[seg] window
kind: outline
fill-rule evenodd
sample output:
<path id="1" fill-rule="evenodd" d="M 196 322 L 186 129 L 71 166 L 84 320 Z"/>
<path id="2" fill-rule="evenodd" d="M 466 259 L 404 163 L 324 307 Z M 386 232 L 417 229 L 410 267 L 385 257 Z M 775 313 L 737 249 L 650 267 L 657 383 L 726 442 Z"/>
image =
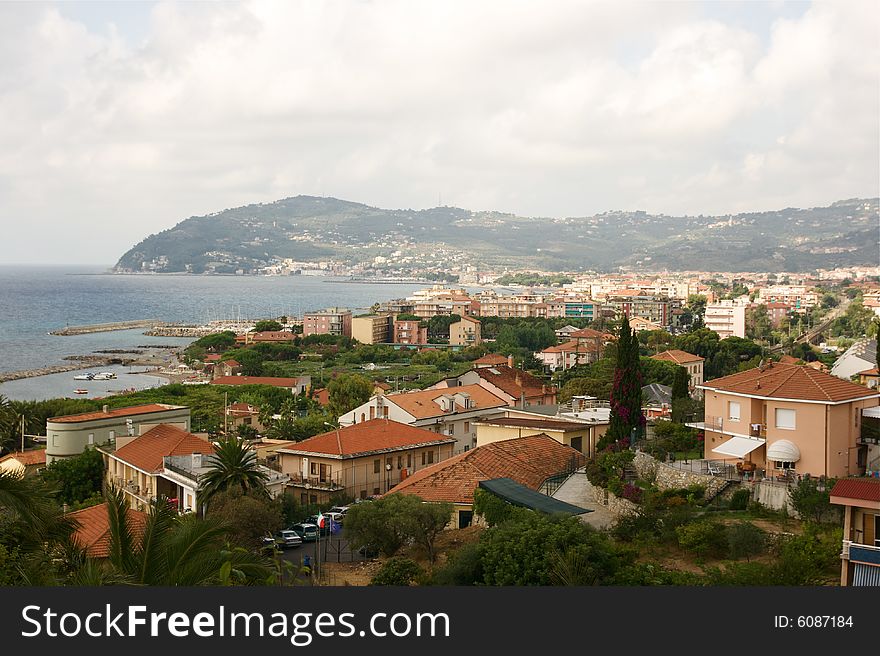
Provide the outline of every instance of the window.
<path id="1" fill-rule="evenodd" d="M 377 459 L 375 460 L 374 461 L 374 473 L 376 474 L 380 473 L 381 469 L 381 460 Z"/>
<path id="2" fill-rule="evenodd" d="M 373 489 L 373 494 L 374 496 L 378 496 L 380 493 L 380 487 L 379 489 L 378 487 Z"/>
<path id="3" fill-rule="evenodd" d="M 464 424 L 464 432 L 466 433 L 470 431 L 469 421 L 465 421 Z"/>
<path id="4" fill-rule="evenodd" d="M 366 419 L 366 417 L 365 413 L 361 413 L 361 420 L 362 424 Z"/>
<path id="5" fill-rule="evenodd" d="M 387 418 L 386 419 L 389 417 L 389 409 L 386 405 L 384 408 L 383 406 L 383 418 Z"/>
<path id="6" fill-rule="evenodd" d="M 730 401 L 728 402 L 729 410 L 729 419 L 732 421 L 739 421 L 741 417 L 741 404 L 738 402 Z"/>
<path id="7" fill-rule="evenodd" d="M 402 461 L 402 456 L 398 456 L 397 459 L 397 468 L 398 470 L 402 469 L 403 466 Z"/>
<path id="8" fill-rule="evenodd" d="M 434 455 L 433 451 L 428 451 L 427 454 L 427 460 L 428 464 L 432 464 L 434 461 Z"/>
<path id="9" fill-rule="evenodd" d="M 311 462 L 313 463 L 310 463 L 310 472 L 313 476 L 317 474 L 317 467 L 315 462 Z"/>
<path id="10" fill-rule="evenodd" d="M 372 406 L 370 406 L 369 411 L 371 420 L 375 418 L 375 408 Z"/>
<path id="11" fill-rule="evenodd" d="M 426 463 L 426 452 L 423 451 L 421 455 L 421 464 L 424 466 Z"/>
<path id="12" fill-rule="evenodd" d="M 407 456 L 407 467 L 410 468 L 412 467 L 412 453 L 408 453 Z"/>
<path id="13" fill-rule="evenodd" d="M 58 440 L 58 436 L 57 434 L 53 434 L 52 437 L 52 445 L 57 447 L 58 446 L 59 446 Z"/>
<path id="14" fill-rule="evenodd" d="M 453 436 L 455 433 L 455 429 L 454 424 L 450 424 L 448 428 L 448 435 Z"/>
<path id="15" fill-rule="evenodd" d="M 775 425 L 777 429 L 793 430 L 796 428 L 795 417 L 795 410 L 780 408 L 775 409 L 776 422 Z"/>
<path id="16" fill-rule="evenodd" d="M 776 469 L 781 470 L 794 469 L 794 463 L 790 462 L 776 461 L 775 466 Z"/>
<path id="17" fill-rule="evenodd" d="M 93 445 L 94 443 L 94 433 L 89 433 L 88 436 L 88 443 L 89 445 Z"/>
<path id="18" fill-rule="evenodd" d="M 364 488 L 364 490 L 361 490 L 359 495 L 361 499 L 366 499 L 367 497 L 367 492 Z"/>

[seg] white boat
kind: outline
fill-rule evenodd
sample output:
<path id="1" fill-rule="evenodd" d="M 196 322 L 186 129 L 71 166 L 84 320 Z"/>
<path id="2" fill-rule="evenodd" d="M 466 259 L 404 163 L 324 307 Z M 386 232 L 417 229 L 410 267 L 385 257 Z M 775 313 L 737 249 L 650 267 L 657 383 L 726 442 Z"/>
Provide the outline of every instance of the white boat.
<path id="1" fill-rule="evenodd" d="M 117 378 L 116 374 L 112 372 L 102 372 L 94 375 L 93 380 L 109 380 Z"/>
<path id="2" fill-rule="evenodd" d="M 74 392 L 76 394 L 87 394 L 89 393 L 88 390 L 79 388 L 77 389 L 75 389 Z"/>
<path id="3" fill-rule="evenodd" d="M 80 374 L 73 376 L 74 380 L 93 380 L 94 378 L 94 374 L 90 373 L 86 373 L 84 374 Z"/>

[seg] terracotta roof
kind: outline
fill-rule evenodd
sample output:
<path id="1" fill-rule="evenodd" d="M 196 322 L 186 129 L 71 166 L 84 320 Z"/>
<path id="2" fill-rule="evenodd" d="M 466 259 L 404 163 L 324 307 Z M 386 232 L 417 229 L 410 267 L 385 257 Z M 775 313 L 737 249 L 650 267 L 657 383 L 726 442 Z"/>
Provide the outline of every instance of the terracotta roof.
<path id="1" fill-rule="evenodd" d="M 556 419 L 533 417 L 509 417 L 507 418 L 494 418 L 481 420 L 476 424 L 485 424 L 494 426 L 535 428 L 536 429 L 556 431 L 576 431 L 588 429 L 590 425 L 583 423 Z"/>
<path id="2" fill-rule="evenodd" d="M 482 323 L 477 319 L 473 317 L 466 315 L 462 316 L 461 315 L 460 321 L 466 321 L 479 324 L 480 323 Z"/>
<path id="3" fill-rule="evenodd" d="M 582 353 L 593 352 L 599 352 L 603 346 L 594 343 L 592 344 L 585 344 L 576 340 L 572 340 L 561 344 L 547 348 L 540 352 L 543 353 L 551 353 L 574 352 Z"/>
<path id="4" fill-rule="evenodd" d="M 164 456 L 177 455 L 189 455 L 193 453 L 209 454 L 214 452 L 213 444 L 172 425 L 160 424 L 113 452 L 114 457 L 145 472 L 155 472 L 161 470 Z"/>
<path id="5" fill-rule="evenodd" d="M 501 441 L 481 446 L 416 472 L 390 490 L 388 494 L 397 493 L 416 495 L 427 501 L 469 504 L 473 502 L 473 494 L 480 481 L 505 477 L 536 490 L 549 478 L 568 469 L 573 461 L 578 464 L 584 463 L 582 454 L 544 434 Z"/>
<path id="6" fill-rule="evenodd" d="M 233 359 L 229 359 L 229 360 L 222 361 L 221 364 L 226 365 L 230 367 L 241 367 L 240 363 Z"/>
<path id="7" fill-rule="evenodd" d="M 691 354 L 681 350 L 668 350 L 650 357 L 654 359 L 674 362 L 674 363 L 679 364 L 705 361 L 701 356 Z"/>
<path id="8" fill-rule="evenodd" d="M 609 337 L 607 333 L 603 333 L 589 328 L 583 328 L 570 333 L 569 336 L 573 338 L 579 338 L 583 339 L 588 338 L 596 338 L 600 339 Z"/>
<path id="9" fill-rule="evenodd" d="M 876 376 L 880 375 L 880 371 L 877 366 L 872 368 L 859 372 L 859 375 L 866 376 Z"/>
<path id="10" fill-rule="evenodd" d="M 47 421 L 62 423 L 72 423 L 88 421 L 111 418 L 133 416 L 177 409 L 185 409 L 185 406 L 177 406 L 157 403 L 113 409 L 109 409 L 106 413 L 102 411 L 94 411 L 72 415 L 49 418 Z"/>
<path id="11" fill-rule="evenodd" d="M 293 388 L 300 385 L 300 378 L 267 377 L 248 376 L 223 376 L 213 380 L 210 384 L 219 385 L 267 385 L 277 387 Z"/>
<path id="12" fill-rule="evenodd" d="M 546 386 L 546 393 L 543 388 L 545 384 L 539 379 L 524 371 L 504 365 L 474 369 L 473 371 L 483 379 L 491 383 L 512 397 L 519 399 L 523 393 L 529 398 L 554 392 L 550 386 Z"/>
<path id="13" fill-rule="evenodd" d="M 880 396 L 878 392 L 857 384 L 846 381 L 819 370 L 807 367 L 777 362 L 709 381 L 699 387 L 703 389 L 714 390 L 767 398 L 773 398 L 830 403 L 839 403 L 861 398 Z"/>
<path id="14" fill-rule="evenodd" d="M 374 388 L 378 388 L 383 390 L 384 391 L 388 391 L 392 388 L 391 387 L 390 385 L 384 382 L 380 381 L 374 381 Z"/>
<path id="15" fill-rule="evenodd" d="M 485 364 L 489 365 L 500 364 L 507 364 L 508 358 L 505 356 L 498 354 L 488 354 L 481 357 L 474 361 L 474 364 Z"/>
<path id="16" fill-rule="evenodd" d="M 880 502 L 880 479 L 870 478 L 846 478 L 837 480 L 830 493 L 830 496 L 855 499 L 876 502 Z"/>
<path id="17" fill-rule="evenodd" d="M 799 359 L 789 355 L 782 355 L 779 361 L 784 364 L 798 364 L 803 361 Z"/>
<path id="18" fill-rule="evenodd" d="M 326 388 L 322 388 L 317 390 L 314 390 L 312 396 L 320 405 L 325 406 L 329 406 L 329 392 Z"/>
<path id="19" fill-rule="evenodd" d="M 390 451 L 407 449 L 422 445 L 454 443 L 455 439 L 430 431 L 383 418 L 377 418 L 314 436 L 298 443 L 291 448 L 281 452 L 304 452 L 345 457 L 354 457 L 379 451 Z"/>
<path id="20" fill-rule="evenodd" d="M 73 540 L 81 547 L 85 549 L 88 556 L 92 558 L 104 558 L 109 557 L 110 539 L 107 503 L 101 504 L 66 514 L 65 516 L 75 521 L 77 526 L 72 535 Z M 128 508 L 127 515 L 127 522 L 134 538 L 138 542 L 142 539 L 148 515 L 144 512 Z"/>
<path id="21" fill-rule="evenodd" d="M 207 362 L 217 361 L 221 360 L 222 355 L 218 354 L 207 354 L 204 359 Z"/>
<path id="22" fill-rule="evenodd" d="M 37 449 L 21 452 L 12 452 L 1 457 L 0 458 L 0 463 L 13 458 L 25 467 L 29 466 L 42 465 L 46 465 L 46 453 L 45 449 Z"/>
<path id="23" fill-rule="evenodd" d="M 472 406 L 466 410 L 461 404 L 456 404 L 456 411 L 463 412 L 480 409 L 495 408 L 508 405 L 506 401 L 477 384 L 454 387 L 392 394 L 384 397 L 387 401 L 391 402 L 418 419 L 430 418 L 447 414 L 437 401 L 443 396 L 465 393 L 470 396 Z"/>

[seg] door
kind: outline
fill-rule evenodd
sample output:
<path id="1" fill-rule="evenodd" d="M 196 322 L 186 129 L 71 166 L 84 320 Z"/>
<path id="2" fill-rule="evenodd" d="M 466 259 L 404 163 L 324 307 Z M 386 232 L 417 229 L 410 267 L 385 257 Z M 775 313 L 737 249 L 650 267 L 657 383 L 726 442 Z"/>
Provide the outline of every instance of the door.
<path id="1" fill-rule="evenodd" d="M 320 463 L 320 469 L 319 478 L 320 482 L 327 482 L 328 478 L 328 467 L 325 463 Z"/>
<path id="2" fill-rule="evenodd" d="M 465 528 L 471 525 L 473 520 L 473 511 L 459 511 L 458 518 L 459 516 L 458 528 Z"/>
<path id="3" fill-rule="evenodd" d="M 583 453 L 583 439 L 580 435 L 579 437 L 572 438 L 571 443 L 571 447 L 579 452 Z"/>

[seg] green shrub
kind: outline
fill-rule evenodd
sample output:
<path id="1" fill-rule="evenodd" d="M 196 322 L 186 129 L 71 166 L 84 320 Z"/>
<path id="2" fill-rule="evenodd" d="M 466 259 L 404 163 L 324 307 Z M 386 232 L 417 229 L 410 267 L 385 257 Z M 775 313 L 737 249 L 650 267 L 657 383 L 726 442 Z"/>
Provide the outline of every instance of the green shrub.
<path id="1" fill-rule="evenodd" d="M 746 489 L 738 489 L 733 494 L 730 500 L 729 506 L 731 510 L 746 510 L 748 506 L 751 496 L 750 490 Z"/>
<path id="2" fill-rule="evenodd" d="M 386 561 L 372 579 L 369 585 L 380 586 L 408 586 L 412 584 L 424 575 L 424 570 L 416 563 L 410 559 L 401 557 L 393 557 Z"/>
<path id="3" fill-rule="evenodd" d="M 748 561 L 753 556 L 760 554 L 767 548 L 767 535 L 765 531 L 751 523 L 742 521 L 729 526 L 726 531 L 729 556 L 734 559 L 746 558 Z"/>
<path id="4" fill-rule="evenodd" d="M 728 543 L 724 526 L 715 520 L 702 520 L 679 526 L 676 530 L 679 546 L 683 549 L 701 558 L 707 557 L 722 558 L 728 554 Z"/>

